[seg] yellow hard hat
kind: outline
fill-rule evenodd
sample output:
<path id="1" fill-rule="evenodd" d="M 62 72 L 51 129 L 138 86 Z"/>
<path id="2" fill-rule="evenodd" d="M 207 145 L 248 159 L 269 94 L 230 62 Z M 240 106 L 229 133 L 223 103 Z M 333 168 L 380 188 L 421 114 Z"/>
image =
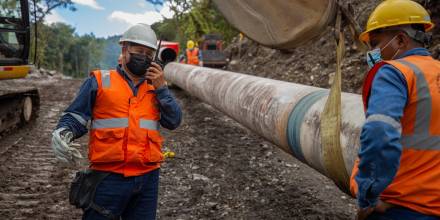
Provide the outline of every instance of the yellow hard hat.
<path id="1" fill-rule="evenodd" d="M 189 49 L 193 49 L 195 45 L 194 41 L 190 40 L 188 41 L 187 42 L 187 48 Z"/>
<path id="2" fill-rule="evenodd" d="M 359 36 L 359 39 L 364 42 L 369 42 L 369 33 L 374 30 L 393 26 L 411 24 L 423 24 L 426 32 L 432 29 L 434 26 L 428 13 L 425 8 L 418 3 L 411 0 L 385 0 L 374 9 L 369 18 L 366 26 L 366 30 Z"/>

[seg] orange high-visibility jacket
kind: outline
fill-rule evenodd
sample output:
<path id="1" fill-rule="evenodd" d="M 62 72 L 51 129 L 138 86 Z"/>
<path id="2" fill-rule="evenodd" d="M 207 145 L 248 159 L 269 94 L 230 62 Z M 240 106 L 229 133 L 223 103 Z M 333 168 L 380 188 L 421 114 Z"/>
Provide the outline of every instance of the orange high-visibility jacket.
<path id="1" fill-rule="evenodd" d="M 159 125 L 160 113 L 154 91 L 154 87 L 146 82 L 140 85 L 137 96 L 134 95 L 126 80 L 115 70 L 103 71 L 93 71 L 91 74 L 95 76 L 98 86 L 95 104 L 93 109 L 89 143 L 89 158 L 92 169 L 107 171 L 123 174 L 125 176 L 135 176 L 143 174 L 158 168 L 160 163 L 164 159 L 161 151 L 161 147 L 163 139 L 159 132 Z"/>
<path id="2" fill-rule="evenodd" d="M 198 65 L 199 65 L 199 49 L 197 48 L 193 48 L 192 50 L 188 49 L 186 50 L 187 64 Z"/>
<path id="3" fill-rule="evenodd" d="M 408 208 L 424 214 L 440 216 L 440 62 L 429 56 L 423 56 L 413 55 L 398 60 L 386 61 L 370 71 L 364 83 L 363 97 L 365 107 L 367 107 L 368 99 L 374 77 L 381 65 L 386 64 L 390 64 L 399 70 L 403 75 L 407 81 L 408 99 L 401 121 L 402 131 L 401 141 L 403 149 L 400 161 L 400 166 L 396 175 L 392 182 L 380 195 L 380 199 L 386 202 Z M 354 178 L 358 171 L 358 166 L 359 160 L 357 160 L 353 169 L 350 184 L 350 188 L 353 195 L 357 194 L 358 187 Z"/>

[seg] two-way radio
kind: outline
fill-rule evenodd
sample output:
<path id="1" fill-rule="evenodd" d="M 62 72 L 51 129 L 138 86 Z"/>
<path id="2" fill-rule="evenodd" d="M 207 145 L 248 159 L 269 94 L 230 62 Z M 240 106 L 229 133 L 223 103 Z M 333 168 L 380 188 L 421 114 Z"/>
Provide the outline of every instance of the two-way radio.
<path id="1" fill-rule="evenodd" d="M 155 54 L 153 61 L 155 63 L 161 66 L 162 70 L 164 66 L 163 65 L 159 58 L 160 51 L 161 47 L 162 39 L 159 39 L 158 47 Z M 149 79 L 147 79 L 147 82 L 148 84 L 152 84 L 152 81 Z"/>

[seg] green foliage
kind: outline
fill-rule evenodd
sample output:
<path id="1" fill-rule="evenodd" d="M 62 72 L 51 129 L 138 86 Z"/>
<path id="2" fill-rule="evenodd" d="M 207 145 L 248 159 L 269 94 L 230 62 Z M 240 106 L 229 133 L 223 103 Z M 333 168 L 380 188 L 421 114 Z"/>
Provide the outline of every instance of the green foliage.
<path id="1" fill-rule="evenodd" d="M 233 37 L 237 35 L 238 31 L 229 24 L 215 6 L 212 0 L 166 0 L 162 3 L 166 2 L 174 13 L 174 18 L 153 24 L 153 28 L 159 35 L 168 37 L 167 40 L 180 42 L 181 47 L 185 48 L 187 40 L 193 40 L 199 42 L 204 34 L 214 33 L 218 33 L 222 35 L 226 45 L 231 41 Z M 160 4 L 161 1 L 146 0 L 152 3 Z"/>
<path id="2" fill-rule="evenodd" d="M 52 12 L 55 8 L 64 8 L 72 11 L 76 11 L 76 9 L 72 0 L 35 0 L 35 1 L 36 5 L 33 4 L 34 0 L 29 0 L 29 5 L 30 13 L 33 21 L 35 19 L 35 15 L 38 22 L 42 22 L 46 16 Z M 33 13 L 36 12 L 36 14 Z"/>
<path id="3" fill-rule="evenodd" d="M 70 75 L 74 77 L 82 77 L 89 74 L 92 70 L 101 69 L 99 65 L 102 55 L 103 47 L 103 43 L 104 43 L 102 39 L 96 39 L 93 34 L 89 34 L 82 36 L 76 36 L 72 44 L 69 48 L 69 51 L 65 54 L 64 59 L 67 67 L 62 70 L 65 75 Z"/>
<path id="4" fill-rule="evenodd" d="M 176 31 L 177 29 L 176 24 L 173 19 L 166 19 L 161 22 L 157 22 L 152 25 L 152 28 L 161 39 L 168 41 L 175 41 L 177 37 L 177 33 Z"/>
<path id="5" fill-rule="evenodd" d="M 0 16 L 3 17 L 16 18 L 20 18 L 22 17 L 20 9 L 20 5 L 19 1 L 15 0 L 3 0 L 1 1 L 0 2 Z"/>
<path id="6" fill-rule="evenodd" d="M 97 38 L 92 34 L 88 34 L 81 36 L 79 36 L 74 33 L 75 29 L 69 25 L 62 23 L 57 23 L 50 25 L 46 25 L 40 23 L 38 27 L 38 41 L 37 60 L 35 63 L 39 66 L 47 69 L 56 70 L 70 76 L 77 77 L 84 77 L 92 70 L 101 68 L 105 42 L 105 40 Z"/>
<path id="7" fill-rule="evenodd" d="M 121 48 L 119 44 L 119 40 L 121 36 L 117 35 L 118 36 L 111 36 L 104 40 L 104 45 L 102 57 L 99 65 L 101 69 L 113 69 L 115 68 L 117 64 L 117 60 L 121 51 Z"/>
<path id="8" fill-rule="evenodd" d="M 120 47 L 118 43 L 120 36 L 112 36 L 105 39 L 101 38 L 97 38 L 92 34 L 88 34 L 81 36 L 75 35 L 75 30 L 72 26 L 62 23 L 58 23 L 47 25 L 39 21 L 38 24 L 38 39 L 37 60 L 33 62 L 34 52 L 34 45 L 31 45 L 31 61 L 41 67 L 48 69 L 52 69 L 74 77 L 84 77 L 91 71 L 95 69 L 113 69 L 117 64 L 117 60 L 120 53 Z M 231 25 L 227 23 L 219 11 L 216 9 L 212 0 L 164 0 L 169 4 L 175 15 L 172 19 L 164 19 L 163 21 L 153 24 L 152 27 L 161 38 L 168 41 L 175 41 L 180 42 L 181 48 L 185 48 L 187 40 L 191 40 L 200 41 L 204 34 L 217 33 L 223 35 L 226 45 L 238 33 Z M 62 7 L 75 10 L 71 0 L 36 0 L 41 4 L 46 4 L 46 6 L 40 8 L 37 16 L 40 21 L 50 11 L 44 11 L 43 8 L 52 9 L 58 7 Z M 146 1 L 162 2 L 161 0 L 148 0 Z M 33 34 L 34 28 L 32 27 L 32 39 L 34 39 Z M 36 43 L 32 40 L 32 44 Z"/>

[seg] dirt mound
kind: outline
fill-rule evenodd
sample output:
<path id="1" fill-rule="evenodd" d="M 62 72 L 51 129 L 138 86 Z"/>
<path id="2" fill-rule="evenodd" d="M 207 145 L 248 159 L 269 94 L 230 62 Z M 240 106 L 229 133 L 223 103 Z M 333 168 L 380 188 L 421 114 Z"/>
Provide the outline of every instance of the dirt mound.
<path id="1" fill-rule="evenodd" d="M 332 29 L 329 27 L 325 34 L 312 42 L 298 48 L 288 51 L 282 51 L 262 46 L 246 38 L 240 42 L 237 36 L 232 44 L 227 47 L 226 51 L 229 55 L 231 61 L 228 69 L 234 71 L 246 73 L 269 78 L 325 88 L 329 88 L 333 76 L 335 71 L 336 55 L 335 49 L 336 45 Z M 364 76 L 367 71 L 367 67 L 364 54 L 356 50 L 351 37 L 347 33 L 346 52 L 342 68 L 343 71 L 342 90 L 348 92 L 360 93 L 362 83 Z M 351 2 L 355 11 L 356 19 L 363 28 L 370 13 L 380 1 L 378 0 L 370 1 L 352 0 L 346 2 Z M 440 59 L 440 28 L 437 24 L 433 37 L 434 41 L 430 49 L 434 57 Z M 433 16 L 434 23 L 440 24 L 440 5 L 439 1 L 430 1 L 426 5 Z M 426 1 L 419 1 L 423 3 Z"/>
<path id="2" fill-rule="evenodd" d="M 49 70 L 42 68 L 36 69 L 38 68 L 33 68 L 29 74 L 28 76 L 29 78 L 46 79 L 71 79 L 71 77 L 63 75 L 63 74 L 57 71 L 53 70 Z"/>

